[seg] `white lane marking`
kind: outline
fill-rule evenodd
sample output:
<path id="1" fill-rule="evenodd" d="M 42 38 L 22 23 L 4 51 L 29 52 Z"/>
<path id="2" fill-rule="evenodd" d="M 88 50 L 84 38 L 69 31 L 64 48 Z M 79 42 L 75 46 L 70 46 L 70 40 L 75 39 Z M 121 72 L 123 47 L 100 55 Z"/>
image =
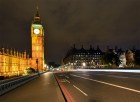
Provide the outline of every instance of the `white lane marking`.
<path id="1" fill-rule="evenodd" d="M 127 77 L 119 76 L 111 75 L 106 75 L 106 76 L 119 78 L 129 78 Z M 96 75 L 100 75 L 100 76 L 105 74 L 93 74 Z"/>
<path id="2" fill-rule="evenodd" d="M 70 83 L 68 80 L 64 79 L 60 79 L 61 82 L 66 82 Z"/>
<path id="3" fill-rule="evenodd" d="M 70 77 L 66 76 L 64 77 L 68 78 Z"/>
<path id="4" fill-rule="evenodd" d="M 69 84 L 70 82 L 69 81 L 65 79 Z"/>
<path id="5" fill-rule="evenodd" d="M 129 78 L 127 77 L 119 76 L 109 75 L 107 75 L 111 77 L 122 78 Z"/>
<path id="6" fill-rule="evenodd" d="M 65 79 L 60 79 L 61 82 L 66 82 Z"/>
<path id="7" fill-rule="evenodd" d="M 140 90 L 136 90 L 131 88 L 124 87 L 122 86 L 109 83 L 97 80 L 92 79 L 79 76 L 71 74 L 73 76 L 85 79 L 93 81 L 104 84 L 116 87 L 124 89 L 135 92 L 140 93 Z"/>
<path id="8" fill-rule="evenodd" d="M 80 89 L 74 85 L 73 84 L 74 87 L 86 96 L 89 96 L 87 94 Z"/>

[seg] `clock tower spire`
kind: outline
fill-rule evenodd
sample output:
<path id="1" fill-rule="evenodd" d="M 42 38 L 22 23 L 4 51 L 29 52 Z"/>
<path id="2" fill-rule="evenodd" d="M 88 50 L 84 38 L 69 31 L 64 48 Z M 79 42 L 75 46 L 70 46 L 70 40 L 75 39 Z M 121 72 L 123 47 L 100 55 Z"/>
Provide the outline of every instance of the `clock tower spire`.
<path id="1" fill-rule="evenodd" d="M 37 5 L 37 10 L 35 16 L 34 14 L 34 19 L 32 23 L 35 24 L 42 24 L 41 21 L 40 16 L 38 11 L 38 7 Z"/>
<path id="2" fill-rule="evenodd" d="M 38 7 L 37 5 L 37 10 L 35 15 L 34 16 L 33 23 L 32 21 L 31 27 L 31 31 L 32 45 L 32 68 L 37 69 L 35 70 L 43 71 L 44 63 L 44 31 L 43 26 L 41 22 L 40 16 L 38 11 Z M 36 60 L 38 60 L 38 64 L 37 66 Z"/>

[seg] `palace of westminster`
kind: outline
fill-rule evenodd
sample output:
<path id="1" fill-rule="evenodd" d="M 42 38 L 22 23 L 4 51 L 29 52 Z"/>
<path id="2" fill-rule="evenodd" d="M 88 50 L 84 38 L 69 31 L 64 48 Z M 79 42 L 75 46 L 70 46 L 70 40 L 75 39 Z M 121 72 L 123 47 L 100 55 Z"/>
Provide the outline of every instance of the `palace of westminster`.
<path id="1" fill-rule="evenodd" d="M 40 18 L 38 11 L 38 7 L 37 6 L 37 11 L 34 17 L 34 19 L 31 25 L 31 39 L 32 43 L 31 41 L 32 47 L 32 58 L 29 58 L 29 55 L 26 54 L 26 51 L 23 52 L 23 53 L 10 49 L 2 47 L 1 51 L 0 52 L 0 76 L 9 77 L 15 76 L 19 76 L 23 74 L 23 71 L 27 68 L 34 68 L 36 70 L 40 71 L 40 72 L 44 70 L 44 31 Z"/>

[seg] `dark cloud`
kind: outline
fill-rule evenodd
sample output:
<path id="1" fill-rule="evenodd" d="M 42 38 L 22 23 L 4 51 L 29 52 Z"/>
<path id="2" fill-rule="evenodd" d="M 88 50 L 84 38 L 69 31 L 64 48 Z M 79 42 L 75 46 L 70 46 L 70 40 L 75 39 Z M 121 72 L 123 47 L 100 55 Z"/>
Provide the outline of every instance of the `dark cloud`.
<path id="1" fill-rule="evenodd" d="M 58 64 L 65 55 L 71 44 L 76 44 L 76 47 L 81 48 L 81 45 L 85 45 L 83 46 L 88 49 L 91 44 L 95 49 L 98 44 L 100 46 L 101 50 L 105 51 L 106 46 L 114 47 L 116 45 L 120 47 L 124 50 L 130 48 L 135 45 L 136 47 L 140 49 L 140 0 L 0 0 L 0 42 L 2 47 L 2 43 L 7 46 L 14 48 L 20 51 L 24 51 L 26 49 L 31 55 L 31 41 L 30 28 L 33 17 L 36 12 L 36 6 L 39 5 L 39 12 L 45 32 L 45 58 L 47 62 L 52 61 L 56 61 Z"/>

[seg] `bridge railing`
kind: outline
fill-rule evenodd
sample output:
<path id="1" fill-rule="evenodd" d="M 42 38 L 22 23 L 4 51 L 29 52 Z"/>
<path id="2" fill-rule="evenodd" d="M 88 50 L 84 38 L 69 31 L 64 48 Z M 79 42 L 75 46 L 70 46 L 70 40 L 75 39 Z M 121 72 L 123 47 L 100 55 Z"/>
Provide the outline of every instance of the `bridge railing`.
<path id="1" fill-rule="evenodd" d="M 26 76 L 23 76 L 19 77 L 6 80 L 0 82 L 0 96 L 13 89 L 25 83 L 26 83 L 31 80 L 38 77 L 42 74 L 46 72 L 39 72 L 41 73 L 37 73 Z"/>

